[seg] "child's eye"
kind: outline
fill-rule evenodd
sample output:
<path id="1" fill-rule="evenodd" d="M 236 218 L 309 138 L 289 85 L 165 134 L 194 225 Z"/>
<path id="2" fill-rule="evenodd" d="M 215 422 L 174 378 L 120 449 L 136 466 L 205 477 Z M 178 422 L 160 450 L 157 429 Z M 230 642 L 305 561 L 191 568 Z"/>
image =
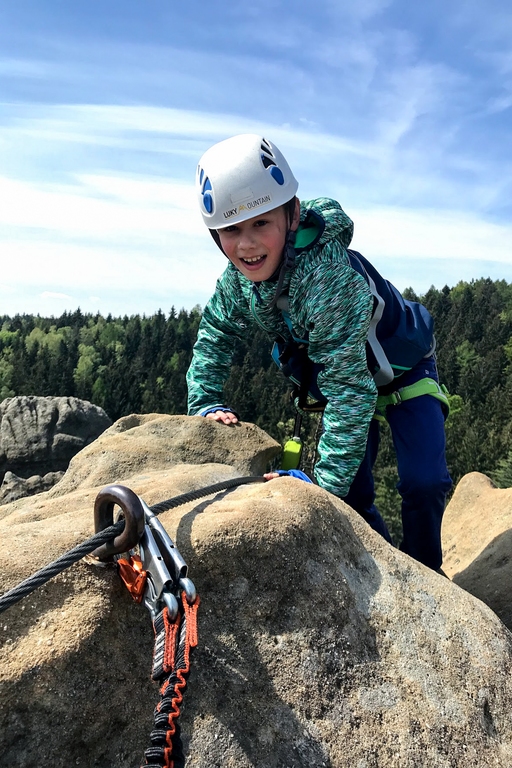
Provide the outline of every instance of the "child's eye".
<path id="1" fill-rule="evenodd" d="M 259 227 L 264 226 L 269 223 L 267 222 L 269 221 L 262 219 L 255 222 L 255 226 Z"/>
<path id="2" fill-rule="evenodd" d="M 237 231 L 237 229 L 238 229 L 236 225 L 231 225 L 229 226 L 224 228 L 219 232 L 225 233 L 229 233 Z"/>

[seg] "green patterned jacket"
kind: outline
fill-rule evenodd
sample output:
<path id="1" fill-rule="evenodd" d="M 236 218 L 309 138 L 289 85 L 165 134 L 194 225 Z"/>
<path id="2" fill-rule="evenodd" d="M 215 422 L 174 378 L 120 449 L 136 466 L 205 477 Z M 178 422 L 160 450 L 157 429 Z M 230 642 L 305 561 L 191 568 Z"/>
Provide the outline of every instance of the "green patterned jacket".
<path id="1" fill-rule="evenodd" d="M 324 430 L 318 446 L 319 458 L 315 470 L 317 482 L 327 490 L 341 497 L 346 495 L 364 454 L 368 430 L 375 408 L 377 389 L 367 366 L 365 347 L 373 306 L 372 294 L 364 278 L 350 266 L 346 250 L 352 238 L 353 224 L 335 200 L 322 198 L 301 203 L 301 223 L 297 235 L 297 244 L 304 240 L 306 214 L 310 208 L 324 219 L 325 227 L 319 240 L 310 247 L 298 248 L 296 268 L 286 276 L 284 287 L 288 290 L 290 319 L 296 337 L 303 338 L 309 333 L 309 358 L 324 367 L 317 379 L 318 386 L 328 401 L 324 414 Z M 190 415 L 198 414 L 222 403 L 223 386 L 229 375 L 234 345 L 247 334 L 251 325 L 255 323 L 265 330 L 271 340 L 292 338 L 279 308 L 269 309 L 276 287 L 275 282 L 266 281 L 257 285 L 262 303 L 257 302 L 254 282 L 247 279 L 230 263 L 218 281 L 215 293 L 205 308 L 187 377 Z"/>

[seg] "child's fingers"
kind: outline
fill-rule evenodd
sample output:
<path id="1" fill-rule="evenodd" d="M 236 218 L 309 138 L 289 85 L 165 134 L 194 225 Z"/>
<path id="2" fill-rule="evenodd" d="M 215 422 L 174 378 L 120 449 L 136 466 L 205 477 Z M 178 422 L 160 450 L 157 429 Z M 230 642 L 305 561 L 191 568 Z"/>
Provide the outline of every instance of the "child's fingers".
<path id="1" fill-rule="evenodd" d="M 207 414 L 205 417 L 226 424 L 237 423 L 238 420 L 235 414 L 228 412 L 218 410 Z"/>

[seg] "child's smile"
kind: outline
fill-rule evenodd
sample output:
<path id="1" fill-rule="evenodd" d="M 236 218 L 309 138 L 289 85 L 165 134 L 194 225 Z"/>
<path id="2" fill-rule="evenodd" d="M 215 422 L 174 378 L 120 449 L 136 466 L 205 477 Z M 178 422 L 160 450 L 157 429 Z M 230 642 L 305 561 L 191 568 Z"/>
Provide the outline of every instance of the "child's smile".
<path id="1" fill-rule="evenodd" d="M 283 207 L 280 207 L 237 224 L 217 230 L 223 250 L 229 259 L 240 272 L 251 281 L 261 282 L 270 278 L 280 265 L 288 226 L 287 216 Z"/>

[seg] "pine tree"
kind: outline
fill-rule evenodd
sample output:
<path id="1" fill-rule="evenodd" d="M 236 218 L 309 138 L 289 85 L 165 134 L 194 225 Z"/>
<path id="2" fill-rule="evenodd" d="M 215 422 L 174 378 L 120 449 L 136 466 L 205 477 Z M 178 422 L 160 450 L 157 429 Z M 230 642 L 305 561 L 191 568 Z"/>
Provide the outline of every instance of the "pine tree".
<path id="1" fill-rule="evenodd" d="M 491 473 L 491 477 L 499 488 L 512 488 L 512 450 L 510 450 L 506 457 L 500 460 L 495 471 Z"/>

